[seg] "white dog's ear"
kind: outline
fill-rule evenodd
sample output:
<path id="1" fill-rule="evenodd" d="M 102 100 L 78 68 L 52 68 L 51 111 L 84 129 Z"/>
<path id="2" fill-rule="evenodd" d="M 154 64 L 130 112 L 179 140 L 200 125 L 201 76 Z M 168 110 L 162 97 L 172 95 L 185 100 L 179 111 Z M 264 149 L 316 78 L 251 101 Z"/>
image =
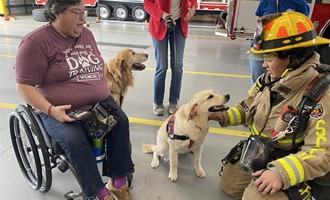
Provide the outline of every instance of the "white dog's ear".
<path id="1" fill-rule="evenodd" d="M 116 59 L 116 58 L 112 60 L 111 60 L 108 62 L 106 67 L 107 67 L 109 73 L 112 74 L 112 75 L 117 82 L 121 80 L 121 73 L 122 67 L 121 65 L 125 64 L 124 60 L 120 59 Z"/>
<path id="2" fill-rule="evenodd" d="M 196 116 L 197 116 L 197 111 L 196 111 L 198 104 L 196 103 L 194 103 L 189 106 L 189 111 L 187 117 L 188 115 L 188 121 L 192 119 Z"/>

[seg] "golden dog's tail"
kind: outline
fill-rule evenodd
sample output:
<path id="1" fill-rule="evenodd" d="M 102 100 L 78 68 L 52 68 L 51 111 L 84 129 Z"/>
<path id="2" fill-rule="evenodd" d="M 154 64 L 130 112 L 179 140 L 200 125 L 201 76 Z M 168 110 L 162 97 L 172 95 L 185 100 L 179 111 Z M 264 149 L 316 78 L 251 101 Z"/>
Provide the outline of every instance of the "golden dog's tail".
<path id="1" fill-rule="evenodd" d="M 143 153 L 152 153 L 155 151 L 153 150 L 156 145 L 151 144 L 147 144 L 143 143 L 142 145 L 142 149 Z"/>

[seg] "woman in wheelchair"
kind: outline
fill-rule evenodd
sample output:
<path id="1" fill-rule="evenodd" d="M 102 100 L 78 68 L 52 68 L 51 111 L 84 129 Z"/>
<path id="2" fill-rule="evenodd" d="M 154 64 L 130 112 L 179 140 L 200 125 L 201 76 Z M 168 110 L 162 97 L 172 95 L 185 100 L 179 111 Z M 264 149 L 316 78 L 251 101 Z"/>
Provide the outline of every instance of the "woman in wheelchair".
<path id="1" fill-rule="evenodd" d="M 129 127 L 128 118 L 124 113 L 109 96 L 109 90 L 103 75 L 104 60 L 102 58 L 93 35 L 89 29 L 84 27 L 84 6 L 82 0 L 48 0 L 45 5 L 45 16 L 49 23 L 38 28 L 25 36 L 21 41 L 16 60 L 16 74 L 17 90 L 24 100 L 36 110 L 41 121 L 50 137 L 61 146 L 80 178 L 83 191 L 88 198 L 97 198 L 101 200 L 112 200 L 115 195 L 119 199 L 132 199 L 127 182 L 126 177 L 134 172 L 134 167 L 131 157 L 130 150 Z M 105 137 L 106 157 L 103 163 L 103 171 L 102 175 L 110 178 L 107 184 L 105 185 L 98 170 L 92 147 L 80 120 L 71 117 L 67 114 L 74 111 L 90 111 L 96 103 L 104 100 L 118 112 L 119 119 L 116 125 Z"/>

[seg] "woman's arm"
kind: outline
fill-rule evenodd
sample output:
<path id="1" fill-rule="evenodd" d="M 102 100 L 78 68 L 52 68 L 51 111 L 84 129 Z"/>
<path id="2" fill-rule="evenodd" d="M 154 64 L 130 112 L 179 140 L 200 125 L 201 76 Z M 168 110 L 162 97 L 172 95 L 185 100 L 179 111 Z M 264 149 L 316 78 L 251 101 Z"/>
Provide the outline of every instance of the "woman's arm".
<path id="1" fill-rule="evenodd" d="M 159 1 L 156 4 L 155 0 L 144 0 L 144 7 L 146 11 L 147 11 L 150 16 L 159 21 L 161 21 L 162 18 L 167 16 L 162 14 L 166 12 L 159 8 L 162 6 L 157 4 L 160 4 L 165 5 L 165 2 Z M 167 7 L 169 8 L 169 4 Z M 166 13 L 167 15 L 169 14 L 167 13 Z"/>
<path id="2" fill-rule="evenodd" d="M 188 12 L 185 18 L 186 21 L 190 21 L 194 16 L 196 11 L 197 4 L 197 0 L 190 0 L 188 11 Z"/>
<path id="3" fill-rule="evenodd" d="M 76 120 L 72 118 L 67 115 L 65 111 L 71 107 L 71 105 L 67 105 L 55 106 L 45 99 L 34 86 L 22 83 L 17 83 L 16 87 L 18 92 L 28 104 L 46 114 L 53 117 L 62 122 L 71 122 Z"/>

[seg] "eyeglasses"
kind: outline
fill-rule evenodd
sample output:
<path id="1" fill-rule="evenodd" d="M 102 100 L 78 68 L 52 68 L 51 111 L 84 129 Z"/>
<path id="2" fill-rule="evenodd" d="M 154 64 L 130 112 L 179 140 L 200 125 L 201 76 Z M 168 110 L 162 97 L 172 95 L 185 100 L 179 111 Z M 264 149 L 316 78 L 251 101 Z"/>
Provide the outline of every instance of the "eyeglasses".
<path id="1" fill-rule="evenodd" d="M 271 53 L 263 54 L 264 60 L 264 61 L 271 62 L 277 59 L 278 59 L 278 54 L 276 52 L 272 52 Z"/>
<path id="2" fill-rule="evenodd" d="M 78 10 L 69 10 L 68 8 L 68 11 L 71 11 L 69 12 L 74 13 L 76 18 L 81 18 L 79 17 L 85 16 L 84 11 Z"/>

